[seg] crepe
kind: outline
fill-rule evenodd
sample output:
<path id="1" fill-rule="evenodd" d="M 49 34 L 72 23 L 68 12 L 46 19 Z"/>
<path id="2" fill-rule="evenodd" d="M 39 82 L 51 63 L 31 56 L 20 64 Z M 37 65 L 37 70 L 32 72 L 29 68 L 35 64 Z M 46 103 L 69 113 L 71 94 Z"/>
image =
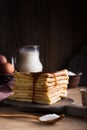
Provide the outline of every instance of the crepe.
<path id="1" fill-rule="evenodd" d="M 59 101 L 63 98 L 67 96 L 68 80 L 69 79 L 68 74 L 68 72 L 65 68 L 64 70 L 58 71 L 54 73 L 35 73 L 31 74 L 31 73 L 28 74 L 20 72 L 16 72 L 14 73 L 15 81 L 14 85 L 11 86 L 11 88 L 14 93 L 13 95 L 9 96 L 10 99 L 22 101 L 33 102 L 47 104 L 51 104 L 55 103 Z"/>

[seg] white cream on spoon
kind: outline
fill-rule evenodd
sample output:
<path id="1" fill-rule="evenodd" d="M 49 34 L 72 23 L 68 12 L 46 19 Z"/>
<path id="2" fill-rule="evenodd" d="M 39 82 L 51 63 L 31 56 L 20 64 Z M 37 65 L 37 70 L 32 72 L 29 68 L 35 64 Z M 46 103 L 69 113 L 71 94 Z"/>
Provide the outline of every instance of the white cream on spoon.
<path id="1" fill-rule="evenodd" d="M 60 115 L 54 114 L 47 114 L 40 117 L 38 116 L 26 114 L 0 114 L 0 117 L 26 117 L 38 120 L 43 123 L 50 124 L 56 123 L 57 121 L 61 120 L 64 116 L 64 114 Z"/>

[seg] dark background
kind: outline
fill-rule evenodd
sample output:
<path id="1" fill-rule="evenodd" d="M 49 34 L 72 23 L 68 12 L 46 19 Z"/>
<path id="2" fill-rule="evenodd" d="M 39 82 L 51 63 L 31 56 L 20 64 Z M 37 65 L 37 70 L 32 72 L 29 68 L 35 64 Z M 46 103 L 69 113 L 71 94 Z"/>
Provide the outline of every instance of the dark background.
<path id="1" fill-rule="evenodd" d="M 35 44 L 40 45 L 40 58 L 42 62 L 44 67 L 44 71 L 56 71 L 61 69 L 68 68 L 69 61 L 71 60 L 73 56 L 77 54 L 82 49 L 85 44 L 86 46 L 87 38 L 87 21 L 86 6 L 86 2 L 83 1 L 85 0 L 0 0 L 0 54 L 5 54 L 3 55 L 7 56 L 9 62 L 11 62 L 11 57 L 15 50 L 20 47 L 26 45 L 31 44 Z"/>

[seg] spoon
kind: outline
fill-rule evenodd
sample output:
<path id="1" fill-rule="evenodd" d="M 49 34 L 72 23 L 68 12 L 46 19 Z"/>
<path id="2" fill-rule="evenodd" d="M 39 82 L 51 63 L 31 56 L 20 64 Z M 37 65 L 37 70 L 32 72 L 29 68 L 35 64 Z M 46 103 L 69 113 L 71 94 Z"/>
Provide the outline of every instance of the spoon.
<path id="1" fill-rule="evenodd" d="M 35 119 L 43 123 L 50 124 L 56 123 L 57 121 L 61 120 L 64 116 L 64 114 L 59 115 L 55 114 L 47 114 L 39 117 L 39 116 L 27 114 L 0 114 L 0 117 L 26 117 L 30 118 Z"/>

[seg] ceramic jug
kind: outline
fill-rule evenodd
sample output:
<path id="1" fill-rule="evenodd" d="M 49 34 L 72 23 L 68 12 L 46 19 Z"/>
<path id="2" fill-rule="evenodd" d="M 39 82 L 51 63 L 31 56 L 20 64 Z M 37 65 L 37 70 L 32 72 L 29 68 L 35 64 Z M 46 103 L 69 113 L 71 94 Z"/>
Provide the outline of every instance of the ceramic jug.
<path id="1" fill-rule="evenodd" d="M 87 89 L 80 89 L 81 94 L 82 104 L 85 106 L 87 106 Z"/>
<path id="2" fill-rule="evenodd" d="M 44 69 L 43 68 L 42 64 L 40 60 L 39 53 L 39 46 L 37 45 L 28 45 L 26 46 L 25 46 L 21 48 L 19 48 L 16 52 L 16 53 L 12 58 L 12 63 L 18 71 L 23 72 L 29 73 L 32 72 L 30 73 L 40 72 Z"/>

